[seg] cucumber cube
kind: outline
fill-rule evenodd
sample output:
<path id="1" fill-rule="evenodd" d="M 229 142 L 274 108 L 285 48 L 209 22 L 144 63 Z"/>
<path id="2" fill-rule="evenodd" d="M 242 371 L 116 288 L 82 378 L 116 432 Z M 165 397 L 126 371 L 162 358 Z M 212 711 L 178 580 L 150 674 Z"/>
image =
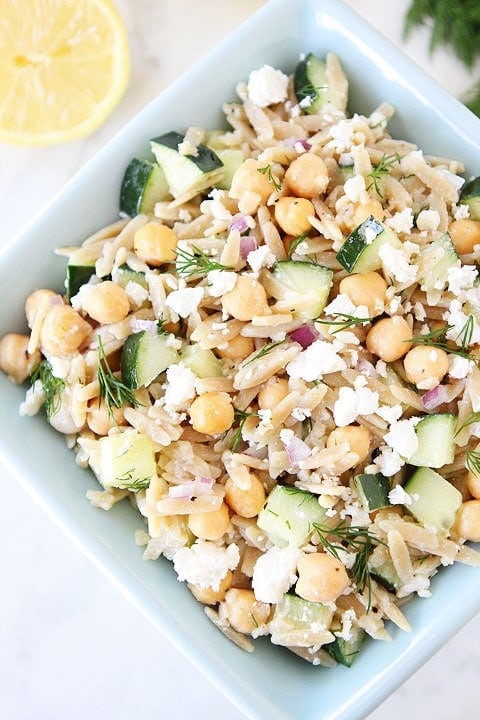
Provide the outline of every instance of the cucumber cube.
<path id="1" fill-rule="evenodd" d="M 372 474 L 360 474 L 354 478 L 354 484 L 357 490 L 361 502 L 365 508 L 369 513 L 388 506 L 391 504 L 388 498 L 388 494 L 391 488 L 389 479 L 379 472 Z"/>
<path id="2" fill-rule="evenodd" d="M 102 437 L 99 441 L 99 448 L 98 479 L 105 488 L 111 487 L 140 489 L 147 486 L 152 478 L 156 475 L 156 465 L 154 445 L 150 438 L 134 429 L 128 429 L 118 434 Z"/>
<path id="3" fill-rule="evenodd" d="M 323 524 L 327 518 L 325 509 L 319 505 L 317 497 L 311 493 L 303 491 L 293 487 L 276 486 L 270 494 L 266 504 L 259 514 L 257 522 L 259 528 L 263 530 L 274 544 L 281 547 L 291 544 L 297 547 L 303 546 L 314 529 L 313 523 Z"/>
<path id="4" fill-rule="evenodd" d="M 415 431 L 418 439 L 418 448 L 414 455 L 408 461 L 411 465 L 423 467 L 440 468 L 453 462 L 454 458 L 455 445 L 454 438 L 455 436 L 456 416 L 448 413 L 440 413 L 427 416 L 420 420 L 415 427 Z"/>
<path id="5" fill-rule="evenodd" d="M 321 603 L 311 602 L 292 594 L 285 594 L 280 602 L 276 605 L 274 615 L 270 623 L 271 640 L 273 644 L 288 646 L 307 647 L 324 642 L 324 633 L 329 629 L 333 616 L 334 610 Z"/>
<path id="6" fill-rule="evenodd" d="M 408 511 L 421 523 L 425 526 L 434 526 L 442 533 L 447 534 L 455 522 L 456 514 L 462 503 L 462 495 L 456 488 L 439 474 L 430 468 L 423 467 L 416 470 L 405 485 L 405 490 L 412 498 L 411 504 L 407 506 Z"/>
<path id="7" fill-rule="evenodd" d="M 342 246 L 336 256 L 339 263 L 350 273 L 363 273 L 376 270 L 382 267 L 382 262 L 378 251 L 382 245 L 388 244 L 397 249 L 402 250 L 402 244 L 394 232 L 371 215 L 356 228 L 352 232 Z"/>
<path id="8" fill-rule="evenodd" d="M 365 631 L 360 628 L 351 629 L 351 636 L 348 640 L 338 637 L 336 637 L 335 641 L 324 646 L 324 648 L 331 656 L 334 660 L 350 668 L 359 653 L 365 637 Z"/>

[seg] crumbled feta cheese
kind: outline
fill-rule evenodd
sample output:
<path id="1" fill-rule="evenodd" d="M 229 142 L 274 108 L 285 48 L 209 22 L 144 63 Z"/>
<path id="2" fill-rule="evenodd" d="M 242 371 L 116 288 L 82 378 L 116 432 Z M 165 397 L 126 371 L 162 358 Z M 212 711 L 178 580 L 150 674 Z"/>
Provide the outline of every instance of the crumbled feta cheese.
<path id="1" fill-rule="evenodd" d="M 220 297 L 234 288 L 237 280 L 237 275 L 235 272 L 231 272 L 218 269 L 208 271 L 207 277 L 208 293 L 214 297 Z"/>
<path id="2" fill-rule="evenodd" d="M 288 96 L 288 76 L 281 71 L 275 69 L 269 65 L 265 65 L 259 69 L 253 71 L 249 74 L 247 89 L 249 99 L 256 105 L 260 107 L 267 107 L 272 104 L 285 101 Z"/>
<path id="3" fill-rule="evenodd" d="M 413 310 L 414 312 L 415 319 L 419 321 L 419 322 L 423 322 L 425 320 L 426 316 L 426 312 L 424 307 L 422 303 L 418 301 L 416 302 L 415 302 Z"/>
<path id="4" fill-rule="evenodd" d="M 347 180 L 344 185 L 344 192 L 350 201 L 354 202 L 358 201 L 362 193 L 366 189 L 365 178 L 361 175 L 356 175 Z"/>
<path id="5" fill-rule="evenodd" d="M 367 226 L 365 229 L 364 233 L 365 241 L 367 245 L 371 244 L 376 238 L 377 237 L 377 233 L 373 227 Z"/>
<path id="6" fill-rule="evenodd" d="M 412 209 L 407 207 L 401 211 L 394 214 L 391 218 L 387 218 L 386 221 L 387 226 L 391 228 L 398 233 L 409 233 L 414 224 L 414 220 L 412 212 Z"/>
<path id="7" fill-rule="evenodd" d="M 38 413 L 44 402 L 43 388 L 41 380 L 36 380 L 32 387 L 29 388 L 26 392 L 25 400 L 19 405 L 19 414 L 21 417 L 28 416 L 33 416 Z"/>
<path id="8" fill-rule="evenodd" d="M 447 271 L 447 277 L 448 289 L 457 297 L 462 295 L 464 290 L 467 290 L 472 288 L 478 276 L 477 268 L 473 265 L 462 265 L 458 267 L 456 266 L 449 267 Z"/>
<path id="9" fill-rule="evenodd" d="M 457 193 L 461 189 L 465 182 L 465 179 L 460 176 L 455 174 L 451 172 L 445 168 L 441 168 L 437 168 L 437 172 L 444 176 L 454 189 Z"/>
<path id="10" fill-rule="evenodd" d="M 448 373 L 452 378 L 457 379 L 462 379 L 466 377 L 471 371 L 473 367 L 473 362 L 467 358 L 455 355 L 449 355 L 449 366 Z"/>
<path id="11" fill-rule="evenodd" d="M 348 642 L 352 637 L 352 631 L 353 623 L 356 619 L 355 611 L 351 607 L 342 613 L 341 618 L 342 630 L 335 633 L 336 637 L 340 638 Z"/>
<path id="12" fill-rule="evenodd" d="M 175 412 L 188 409 L 191 400 L 193 400 L 196 394 L 195 385 L 197 378 L 195 374 L 182 362 L 169 366 L 166 373 L 167 383 L 165 394 L 165 409 L 169 412 Z"/>
<path id="13" fill-rule="evenodd" d="M 369 117 L 368 120 L 369 124 L 372 129 L 380 126 L 384 126 L 386 124 L 387 120 L 386 116 L 382 113 L 378 111 L 374 111 Z"/>
<path id="14" fill-rule="evenodd" d="M 367 306 L 361 305 L 357 307 L 346 293 L 340 293 L 326 306 L 324 311 L 326 315 L 350 315 L 354 317 L 360 317 L 358 318 L 368 317 L 368 310 Z"/>
<path id="15" fill-rule="evenodd" d="M 140 307 L 148 298 L 148 290 L 143 287 L 138 283 L 133 281 L 129 281 L 125 287 L 125 292 L 130 303 L 136 307 Z"/>
<path id="16" fill-rule="evenodd" d="M 355 163 L 354 162 L 353 156 L 351 152 L 347 152 L 349 153 L 341 153 L 339 157 L 338 164 L 342 167 L 347 166 L 351 166 Z"/>
<path id="17" fill-rule="evenodd" d="M 273 603 L 278 603 L 284 595 L 297 580 L 296 569 L 302 553 L 299 549 L 293 546 L 288 546 L 283 548 L 277 547 L 271 548 L 257 559 L 253 572 L 252 585 L 256 599 L 262 602 Z"/>
<path id="18" fill-rule="evenodd" d="M 174 311 L 180 317 L 185 318 L 197 311 L 198 306 L 202 299 L 204 291 L 202 287 L 186 287 L 172 292 L 166 297 L 165 305 Z"/>
<path id="19" fill-rule="evenodd" d="M 301 422 L 303 422 L 306 418 L 311 416 L 311 410 L 308 408 L 299 407 L 295 407 L 292 411 L 291 416 L 295 419 Z"/>
<path id="20" fill-rule="evenodd" d="M 463 312 L 462 305 L 458 299 L 453 299 L 449 308 L 443 315 L 443 319 L 451 326 L 446 335 L 446 339 L 461 342 L 463 333 L 465 332 L 465 325 L 467 322 L 469 316 Z M 472 345 L 480 343 L 480 327 L 474 319 L 471 337 L 470 336 L 468 345 Z"/>
<path id="21" fill-rule="evenodd" d="M 339 388 L 339 396 L 334 404 L 333 413 L 335 424 L 339 427 L 344 427 L 354 422 L 359 415 L 368 415 L 376 412 L 378 408 L 379 393 L 371 390 L 367 387 L 361 387 L 357 389 L 351 388 L 347 386 Z"/>
<path id="22" fill-rule="evenodd" d="M 385 378 L 387 377 L 387 366 L 384 360 L 378 360 L 375 366 L 375 368 L 379 376 Z"/>
<path id="23" fill-rule="evenodd" d="M 254 272 L 259 272 L 262 267 L 270 267 L 278 260 L 267 245 L 263 245 L 247 254 L 247 261 Z"/>
<path id="24" fill-rule="evenodd" d="M 340 511 L 340 515 L 341 519 L 345 519 L 347 516 L 351 518 L 351 524 L 354 526 L 368 526 L 371 521 L 368 512 L 360 505 L 358 501 L 352 502 L 346 502 L 344 509 Z"/>
<path id="25" fill-rule="evenodd" d="M 415 431 L 415 426 L 419 418 L 409 418 L 391 424 L 389 431 L 384 438 L 387 445 L 398 452 L 401 457 L 407 460 L 411 458 L 418 449 L 418 438 Z"/>
<path id="26" fill-rule="evenodd" d="M 411 284 L 415 281 L 418 271 L 418 267 L 414 265 L 410 265 L 407 258 L 402 251 L 394 247 L 387 243 L 379 247 L 378 253 L 382 261 L 386 273 L 393 276 L 396 281 L 403 284 Z"/>
<path id="27" fill-rule="evenodd" d="M 257 431 L 258 435 L 263 436 L 267 431 L 273 430 L 272 415 L 272 409 L 258 409 L 258 415 L 260 420 L 257 427 Z"/>
<path id="28" fill-rule="evenodd" d="M 396 485 L 388 494 L 389 502 L 393 505 L 401 504 L 407 506 L 412 504 L 412 497 L 404 489 L 401 485 Z"/>
<path id="29" fill-rule="evenodd" d="M 383 419 L 390 424 L 394 423 L 399 420 L 402 414 L 402 406 L 398 405 L 390 406 L 385 405 L 377 408 L 376 413 L 378 415 Z"/>
<path id="30" fill-rule="evenodd" d="M 416 223 L 417 228 L 421 231 L 436 231 L 440 223 L 440 216 L 438 212 L 434 210 L 421 210 L 417 216 Z"/>
<path id="31" fill-rule="evenodd" d="M 300 378 L 308 382 L 321 378 L 325 374 L 344 370 L 347 366 L 344 360 L 338 356 L 337 352 L 340 348 L 340 343 L 335 342 L 331 343 L 319 340 L 317 340 L 299 354 L 287 365 L 286 369 L 289 376 L 295 378 Z"/>
<path id="32" fill-rule="evenodd" d="M 390 477 L 396 474 L 401 469 L 404 464 L 404 462 L 397 451 L 389 447 L 382 446 L 379 454 L 374 458 L 374 464 L 385 477 Z"/>
<path id="33" fill-rule="evenodd" d="M 313 97 L 310 95 L 306 95 L 298 104 L 301 109 L 304 109 L 310 107 L 313 103 Z"/>
<path id="34" fill-rule="evenodd" d="M 465 202 L 455 207 L 454 212 L 453 212 L 455 220 L 459 220 L 469 218 L 470 216 L 470 211 L 468 206 Z"/>
<path id="35" fill-rule="evenodd" d="M 211 587 L 214 591 L 218 591 L 221 582 L 229 570 L 234 570 L 238 565 L 240 558 L 238 546 L 234 543 L 226 547 L 220 547 L 212 542 L 197 539 L 191 547 L 184 547 L 178 550 L 173 557 L 174 568 L 177 573 L 179 581 L 185 581 L 198 585 L 202 588 L 207 588 Z"/>

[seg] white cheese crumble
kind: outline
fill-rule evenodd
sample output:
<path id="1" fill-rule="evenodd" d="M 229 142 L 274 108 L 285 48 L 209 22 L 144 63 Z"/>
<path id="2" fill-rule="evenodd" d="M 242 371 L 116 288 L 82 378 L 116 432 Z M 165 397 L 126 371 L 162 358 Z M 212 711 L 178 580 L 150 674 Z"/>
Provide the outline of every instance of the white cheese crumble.
<path id="1" fill-rule="evenodd" d="M 389 447 L 383 446 L 380 450 L 380 452 L 374 460 L 374 464 L 385 477 L 390 477 L 396 474 L 404 466 L 404 462 L 397 451 Z"/>
<path id="2" fill-rule="evenodd" d="M 248 79 L 247 89 L 249 99 L 256 105 L 260 107 L 267 107 L 272 104 L 285 101 L 288 96 L 288 76 L 281 71 L 275 69 L 271 66 L 267 64 L 257 70 L 251 72 Z"/>
<path id="3" fill-rule="evenodd" d="M 375 413 L 378 407 L 379 394 L 366 387 L 361 387 L 356 389 L 349 387 L 341 387 L 339 390 L 339 396 L 334 404 L 333 413 L 335 424 L 339 427 L 344 427 L 354 422 L 359 415 L 367 415 Z"/>
<path id="4" fill-rule="evenodd" d="M 366 190 L 365 178 L 361 175 L 356 175 L 347 180 L 344 185 L 344 192 L 348 199 L 353 202 L 357 202 L 361 196 L 362 192 Z"/>
<path id="5" fill-rule="evenodd" d="M 257 559 L 253 572 L 252 585 L 256 599 L 262 602 L 273 603 L 278 603 L 284 595 L 297 580 L 296 569 L 302 553 L 299 549 L 293 546 L 288 546 L 283 548 L 277 547 L 271 548 Z"/>
<path id="6" fill-rule="evenodd" d="M 148 290 L 143 287 L 138 283 L 133 281 L 129 281 L 125 287 L 125 292 L 130 303 L 135 306 L 139 307 L 147 300 L 149 295 Z"/>
<path id="7" fill-rule="evenodd" d="M 237 280 L 237 274 L 233 272 L 216 269 L 208 272 L 207 277 L 207 285 L 209 294 L 214 297 L 220 297 L 234 288 Z"/>
<path id="8" fill-rule="evenodd" d="M 381 406 L 377 408 L 376 413 L 389 424 L 395 423 L 398 419 L 399 420 L 402 414 L 402 408 L 399 404 L 391 406 Z"/>
<path id="9" fill-rule="evenodd" d="M 461 335 L 465 330 L 465 325 L 468 319 L 468 315 L 463 312 L 462 305 L 458 299 L 453 299 L 449 308 L 443 315 L 443 319 L 451 326 L 446 335 L 446 339 L 461 342 Z M 480 343 L 480 328 L 476 321 L 474 321 L 472 332 L 468 345 L 472 345 Z"/>
<path id="10" fill-rule="evenodd" d="M 419 322 L 423 322 L 426 318 L 426 312 L 424 307 L 422 303 L 418 301 L 416 301 L 413 308 L 415 319 L 419 321 Z"/>
<path id="11" fill-rule="evenodd" d="M 465 179 L 451 172 L 445 168 L 441 168 L 437 168 L 437 172 L 444 176 L 447 181 L 449 182 L 456 192 L 457 192 L 461 189 L 465 182 Z"/>
<path id="12" fill-rule="evenodd" d="M 466 377 L 471 371 L 473 367 L 472 361 L 466 358 L 459 356 L 453 355 L 449 355 L 449 366 L 448 373 L 451 378 L 458 379 L 462 379 Z"/>
<path id="13" fill-rule="evenodd" d="M 19 414 L 21 417 L 28 416 L 33 416 L 38 413 L 44 402 L 43 388 L 41 380 L 36 380 L 32 387 L 29 388 L 26 392 L 25 400 L 19 405 Z"/>
<path id="14" fill-rule="evenodd" d="M 179 581 L 185 581 L 198 585 L 202 588 L 212 588 L 215 592 L 219 589 L 221 582 L 229 570 L 234 570 L 238 565 L 240 558 L 238 546 L 234 543 L 226 547 L 220 547 L 212 542 L 197 539 L 191 547 L 183 547 L 176 552 L 173 558 L 174 568 L 177 573 Z"/>
<path id="15" fill-rule="evenodd" d="M 339 293 L 325 308 L 324 313 L 327 315 L 350 315 L 361 318 L 368 317 L 368 310 L 367 306 L 361 305 L 357 307 L 346 293 Z"/>
<path id="16" fill-rule="evenodd" d="M 440 223 L 440 216 L 438 211 L 432 210 L 421 210 L 417 216 L 416 223 L 417 228 L 421 231 L 436 231 Z"/>
<path id="17" fill-rule="evenodd" d="M 270 267 L 278 260 L 267 245 L 263 245 L 247 254 L 247 261 L 254 272 L 259 272 L 262 267 Z"/>
<path id="18" fill-rule="evenodd" d="M 410 419 L 401 420 L 391 424 L 390 428 L 384 439 L 388 446 L 397 451 L 400 456 L 406 460 L 410 459 L 418 449 L 418 438 L 415 431 L 415 426 L 418 422 L 418 418 L 408 418 Z"/>
<path id="19" fill-rule="evenodd" d="M 301 422 L 303 422 L 306 418 L 311 416 L 311 410 L 308 408 L 304 408 L 299 406 L 294 408 L 291 413 L 291 416 L 295 419 Z"/>
<path id="20" fill-rule="evenodd" d="M 389 244 L 385 243 L 379 247 L 378 252 L 385 270 L 387 274 L 393 276 L 398 283 L 405 284 L 411 284 L 415 281 L 419 267 L 410 264 L 407 258 L 402 251 L 395 248 Z"/>
<path id="21" fill-rule="evenodd" d="M 198 306 L 202 299 L 204 291 L 202 287 L 187 287 L 171 292 L 167 297 L 164 304 L 174 311 L 180 317 L 185 318 L 197 311 Z"/>
<path id="22" fill-rule="evenodd" d="M 409 233 L 414 224 L 414 220 L 412 212 L 412 209 L 407 207 L 401 211 L 396 213 L 390 218 L 386 219 L 386 225 L 398 233 Z"/>
<path id="23" fill-rule="evenodd" d="M 397 485 L 388 493 L 388 497 L 389 501 L 392 505 L 398 505 L 398 504 L 407 506 L 412 504 L 412 496 L 407 493 L 401 485 Z"/>
<path id="24" fill-rule="evenodd" d="M 337 351 L 343 348 L 343 344 L 334 341 L 333 343 L 317 340 L 299 354 L 286 366 L 286 370 L 289 376 L 295 378 L 300 378 L 308 382 L 321 378 L 325 374 L 345 370 L 347 366 L 344 360 L 338 356 Z"/>
<path id="25" fill-rule="evenodd" d="M 447 276 L 448 290 L 458 297 L 462 295 L 464 290 L 467 290 L 472 288 L 476 279 L 478 276 L 477 268 L 473 265 L 463 265 L 459 267 L 455 266 L 449 267 L 447 271 Z"/>
<path id="26" fill-rule="evenodd" d="M 461 204 L 457 206 L 456 206 L 453 212 L 455 220 L 458 220 L 465 219 L 470 217 L 470 211 L 468 205 L 464 203 Z"/>
<path id="27" fill-rule="evenodd" d="M 175 412 L 188 409 L 191 400 L 193 400 L 196 394 L 195 385 L 197 378 L 195 374 L 182 362 L 169 366 L 166 373 L 167 383 L 165 394 L 165 408 L 167 412 Z"/>
<path id="28" fill-rule="evenodd" d="M 356 619 L 355 611 L 351 607 L 342 613 L 341 618 L 342 630 L 335 633 L 336 637 L 340 638 L 348 642 L 352 637 L 352 631 L 353 623 Z"/>

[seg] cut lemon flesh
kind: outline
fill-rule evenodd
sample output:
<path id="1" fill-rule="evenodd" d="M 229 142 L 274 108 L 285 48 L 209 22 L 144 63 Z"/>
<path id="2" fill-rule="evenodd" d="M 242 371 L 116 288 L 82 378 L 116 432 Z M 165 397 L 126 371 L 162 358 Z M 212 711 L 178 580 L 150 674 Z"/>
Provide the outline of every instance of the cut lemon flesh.
<path id="1" fill-rule="evenodd" d="M 97 128 L 116 106 L 126 87 L 129 74 L 129 55 L 126 31 L 122 20 L 110 0 L 0 0 L 0 141 L 25 145 L 47 145 L 70 141 L 85 135 Z"/>

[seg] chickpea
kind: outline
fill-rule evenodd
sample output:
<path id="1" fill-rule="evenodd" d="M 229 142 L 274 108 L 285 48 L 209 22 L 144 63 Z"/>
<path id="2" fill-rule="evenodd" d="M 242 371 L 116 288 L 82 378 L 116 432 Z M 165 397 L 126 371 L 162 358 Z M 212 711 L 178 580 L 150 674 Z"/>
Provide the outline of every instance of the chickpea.
<path id="1" fill-rule="evenodd" d="M 253 590 L 245 589 L 231 588 L 225 595 L 225 606 L 227 613 L 229 622 L 233 629 L 241 633 L 250 634 L 257 628 L 267 622 L 270 614 L 270 605 L 266 603 L 256 600 Z"/>
<path id="2" fill-rule="evenodd" d="M 383 277 L 375 271 L 353 274 L 347 276 L 341 280 L 339 287 L 339 292 L 347 295 L 356 306 L 363 305 L 368 308 L 369 317 L 374 317 L 383 313 L 386 293 L 387 285 Z"/>
<path id="3" fill-rule="evenodd" d="M 109 413 L 103 399 L 99 404 L 98 398 L 90 402 L 87 413 L 87 425 L 95 434 L 102 436 L 107 435 L 110 430 L 115 427 L 126 424 L 123 414 L 123 408 L 112 407 Z"/>
<path id="4" fill-rule="evenodd" d="M 17 384 L 21 384 L 31 373 L 34 368 L 41 360 L 41 356 L 38 350 L 30 355 L 27 351 L 29 337 L 22 335 L 13 333 L 9 333 L 0 339 L 0 369 L 8 375 L 10 380 Z"/>
<path id="5" fill-rule="evenodd" d="M 134 250 L 137 256 L 143 260 L 149 265 L 157 267 L 165 263 L 170 263 L 174 262 L 176 255 L 175 251 L 178 243 L 178 235 L 169 227 L 154 221 L 146 223 L 137 230 L 134 236 Z"/>
<path id="6" fill-rule="evenodd" d="M 223 501 L 218 509 L 210 512 L 200 513 L 191 513 L 188 518 L 188 526 L 192 533 L 198 538 L 205 540 L 215 541 L 221 539 L 227 530 L 230 524 L 230 517 L 227 505 Z"/>
<path id="7" fill-rule="evenodd" d="M 301 155 L 292 161 L 285 174 L 285 181 L 289 189 L 297 196 L 307 198 L 312 198 L 321 195 L 326 191 L 329 181 L 328 171 L 323 160 L 318 156 L 312 153 L 308 152 Z"/>
<path id="8" fill-rule="evenodd" d="M 102 324 L 106 324 L 118 322 L 122 320 L 128 315 L 130 308 L 128 297 L 124 289 L 112 281 L 106 280 L 92 287 L 84 300 L 83 305 L 85 312 L 93 319 Z"/>
<path id="9" fill-rule="evenodd" d="M 47 314 L 43 322 L 40 333 L 40 341 L 41 349 L 50 354 L 61 357 L 70 355 L 78 349 L 90 333 L 92 328 L 70 305 L 54 305 Z"/>
<path id="10" fill-rule="evenodd" d="M 252 472 L 250 472 L 251 485 L 248 490 L 243 490 L 236 485 L 229 477 L 225 484 L 225 500 L 230 507 L 237 515 L 247 518 L 256 517 L 262 508 L 266 499 L 266 495 L 264 487 L 259 478 Z"/>
<path id="11" fill-rule="evenodd" d="M 41 306 L 45 308 L 50 307 L 50 300 L 54 298 L 57 294 L 52 291 L 47 289 L 37 289 L 28 296 L 25 303 L 25 313 L 28 326 L 31 330 L 33 326 L 37 312 Z"/>
<path id="12" fill-rule="evenodd" d="M 255 350 L 255 344 L 253 338 L 243 336 L 239 334 L 233 338 L 223 347 L 217 349 L 218 354 L 220 357 L 232 360 L 241 360 L 247 357 Z"/>
<path id="13" fill-rule="evenodd" d="M 240 200 L 245 192 L 257 193 L 260 197 L 264 204 L 275 189 L 265 173 L 258 171 L 263 167 L 261 163 L 252 158 L 247 158 L 236 170 L 232 178 L 229 194 L 230 198 Z"/>
<path id="14" fill-rule="evenodd" d="M 381 319 L 371 328 L 366 337 L 366 345 L 368 350 L 386 362 L 391 362 L 400 358 L 407 353 L 412 346 L 411 339 L 414 336 L 407 322 L 401 316 L 393 316 L 395 317 Z"/>
<path id="15" fill-rule="evenodd" d="M 233 574 L 231 570 L 228 570 L 227 573 L 220 583 L 219 589 L 215 590 L 211 587 L 204 588 L 200 585 L 190 584 L 188 586 L 190 590 L 196 599 L 203 604 L 208 605 L 214 605 L 224 600 L 226 591 L 231 588 L 233 579 Z"/>
<path id="16" fill-rule="evenodd" d="M 429 390 L 439 385 L 445 375 L 448 371 L 448 354 L 442 349 L 438 349 L 425 346 L 415 346 L 406 355 L 403 360 L 404 367 L 407 380 L 416 385 L 418 389 Z"/>
<path id="17" fill-rule="evenodd" d="M 311 228 L 311 224 L 307 217 L 315 214 L 315 210 L 311 201 L 305 198 L 299 198 L 292 196 L 286 196 L 280 198 L 275 206 L 275 220 L 282 230 L 286 233 L 297 237 Z"/>
<path id="18" fill-rule="evenodd" d="M 345 567 L 338 559 L 326 553 L 311 553 L 302 555 L 298 563 L 298 573 L 299 577 L 295 588 L 297 595 L 308 601 L 325 603 L 335 601 L 349 585 L 349 579 Z"/>
<path id="19" fill-rule="evenodd" d="M 249 321 L 253 316 L 257 315 L 268 314 L 269 311 L 266 292 L 262 284 L 249 275 L 239 275 L 234 288 L 230 291 L 224 294 L 222 298 L 223 309 L 236 319 L 244 321 Z"/>
<path id="20" fill-rule="evenodd" d="M 344 443 L 348 443 L 350 452 L 357 453 L 358 459 L 355 465 L 362 463 L 368 456 L 370 449 L 370 435 L 368 431 L 365 427 L 357 425 L 349 425 L 345 427 L 339 427 L 331 432 L 327 439 L 327 447 L 334 447 Z"/>
<path id="21" fill-rule="evenodd" d="M 466 483 L 468 490 L 472 496 L 476 499 L 480 499 L 480 476 L 476 473 L 468 472 Z"/>
<path id="22" fill-rule="evenodd" d="M 451 223 L 449 227 L 449 232 L 456 251 L 460 254 L 465 254 L 473 252 L 476 245 L 480 245 L 480 222 L 466 218 L 465 217 L 464 219 L 456 220 Z"/>
<path id="23" fill-rule="evenodd" d="M 360 203 L 355 206 L 352 217 L 353 226 L 356 227 L 366 220 L 370 216 L 372 215 L 380 221 L 384 219 L 385 212 L 381 204 L 378 200 L 374 199 L 368 201 L 364 204 Z"/>
<path id="24" fill-rule="evenodd" d="M 480 542 L 480 500 L 474 499 L 463 503 L 457 512 L 457 513 L 453 529 L 458 536 L 468 541 L 476 542 Z"/>
<path id="25" fill-rule="evenodd" d="M 262 386 L 258 394 L 258 404 L 261 409 L 273 409 L 286 397 L 289 392 L 289 387 L 287 379 L 273 376 Z"/>
<path id="26" fill-rule="evenodd" d="M 198 432 L 211 435 L 218 435 L 228 430 L 231 426 L 234 420 L 234 411 L 231 398 L 227 392 L 207 392 L 197 397 L 192 403 L 189 410 L 192 427 Z"/>

